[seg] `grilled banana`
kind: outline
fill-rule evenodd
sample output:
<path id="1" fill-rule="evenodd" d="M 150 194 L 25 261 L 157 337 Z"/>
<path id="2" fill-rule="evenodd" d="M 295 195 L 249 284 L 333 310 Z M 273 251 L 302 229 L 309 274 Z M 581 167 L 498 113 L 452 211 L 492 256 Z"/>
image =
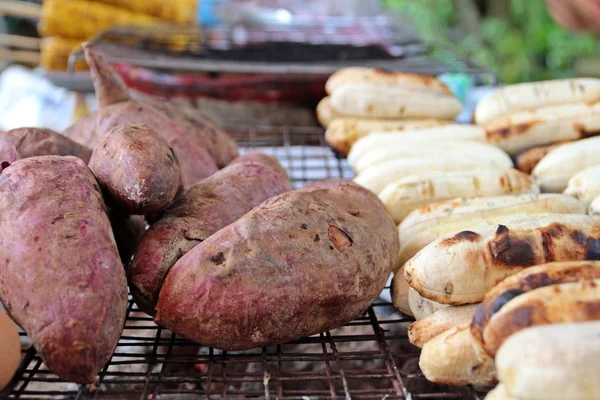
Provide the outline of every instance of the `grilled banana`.
<path id="1" fill-rule="evenodd" d="M 436 336 L 449 329 L 470 323 L 474 315 L 477 304 L 471 304 L 456 307 L 450 306 L 445 307 L 426 317 L 411 324 L 408 329 L 408 336 L 410 343 L 420 348 L 427 342 Z"/>
<path id="2" fill-rule="evenodd" d="M 439 127 L 423 128 L 416 130 L 408 129 L 396 132 L 374 132 L 367 136 L 359 139 L 353 146 L 347 157 L 349 164 L 353 167 L 359 163 L 364 157 L 368 157 L 371 152 L 391 148 L 395 149 L 404 147 L 408 143 L 413 144 L 419 141 L 427 141 L 431 142 L 436 141 L 442 143 L 451 140 L 463 140 L 479 142 L 485 142 L 485 135 L 482 128 L 472 125 L 450 123 Z"/>
<path id="3" fill-rule="evenodd" d="M 317 118 L 320 124 L 326 129 L 334 119 L 342 117 L 343 116 L 339 113 L 332 107 L 330 97 L 324 97 L 318 104 L 316 110 Z"/>
<path id="4" fill-rule="evenodd" d="M 400 85 L 392 86 L 367 83 L 355 83 L 349 82 L 336 87 L 330 96 L 333 107 L 342 114 L 368 118 L 391 118 L 395 119 L 414 118 L 431 118 L 451 120 L 461 112 L 461 102 L 452 94 L 443 94 L 436 91 L 429 91 L 408 89 Z"/>
<path id="5" fill-rule="evenodd" d="M 400 223 L 409 212 L 425 204 L 437 201 L 451 199 L 458 196 L 469 197 L 477 197 L 496 196 L 509 194 L 532 193 L 539 193 L 539 189 L 533 179 L 528 175 L 514 169 L 499 169 L 489 169 L 448 173 L 425 174 L 418 176 L 409 176 L 386 186 L 380 193 L 379 197 L 396 223 Z"/>
<path id="6" fill-rule="evenodd" d="M 438 303 L 432 300 L 422 297 L 414 288 L 410 288 L 408 292 L 408 300 L 410 309 L 414 316 L 417 321 L 424 319 L 440 310 L 449 306 L 444 304 Z"/>
<path id="7" fill-rule="evenodd" d="M 591 102 L 600 99 L 600 79 L 586 78 L 578 78 L 524 83 L 506 86 L 491 93 L 482 98 L 476 108 L 474 117 L 477 124 L 483 125 L 501 116 L 511 113 L 538 108 L 539 107 L 581 102 Z"/>
<path id="8" fill-rule="evenodd" d="M 499 168 L 506 169 L 506 165 L 499 165 L 485 158 L 474 154 L 469 157 L 459 156 L 451 154 L 442 154 L 434 155 L 433 154 L 426 156 L 395 159 L 383 162 L 361 172 L 353 181 L 377 194 L 379 194 L 387 185 L 413 175 L 419 176 L 455 172 L 492 169 L 496 172 Z"/>
<path id="9" fill-rule="evenodd" d="M 451 233 L 435 240 L 420 251 L 404 265 L 405 277 L 410 285 L 423 296 L 440 303 L 455 305 L 474 303 L 482 301 L 486 292 L 502 280 L 528 267 L 553 261 L 582 260 L 600 260 L 600 219 L 588 215 L 562 214 L 553 214 L 547 216 L 528 219 Z"/>
<path id="10" fill-rule="evenodd" d="M 515 158 L 515 164 L 516 168 L 523 172 L 530 174 L 539 161 L 547 154 L 554 149 L 568 142 L 559 142 L 559 143 L 543 146 L 535 147 L 524 151 L 518 154 Z"/>
<path id="11" fill-rule="evenodd" d="M 425 136 L 421 139 L 411 139 L 407 138 L 402 145 L 381 147 L 370 151 L 355 162 L 350 164 L 358 174 L 368 168 L 389 160 L 405 157 L 419 157 L 420 155 L 427 156 L 431 154 L 438 154 L 449 153 L 455 156 L 460 156 L 469 157 L 473 154 L 477 154 L 478 157 L 484 157 L 500 166 L 513 167 L 512 159 L 503 151 L 497 147 L 492 145 L 464 140 L 449 140 L 443 141 L 439 139 L 430 139 Z"/>
<path id="12" fill-rule="evenodd" d="M 594 199 L 600 195 L 600 165 L 596 165 L 585 169 L 574 175 L 568 182 L 567 188 L 565 189 L 564 193 L 575 197 L 583 202 L 588 206 L 589 206 Z"/>
<path id="13" fill-rule="evenodd" d="M 585 205 L 576 199 L 565 195 L 538 195 L 539 199 L 533 199 L 527 203 L 516 204 L 503 207 L 470 213 L 455 214 L 437 218 L 403 228 L 404 220 L 398 228 L 401 246 L 397 262 L 397 268 L 405 263 L 427 245 L 440 237 L 450 233 L 472 228 L 534 218 L 556 214 L 585 214 Z M 525 195 L 525 196 L 536 197 L 533 195 Z"/>
<path id="14" fill-rule="evenodd" d="M 431 76 L 400 72 L 395 72 L 385 71 L 373 68 L 361 67 L 349 67 L 338 70 L 330 76 L 326 83 L 325 88 L 326 92 L 330 95 L 334 93 L 339 87 L 348 83 L 368 83 L 374 85 L 391 87 L 401 87 L 408 90 L 419 91 L 424 91 L 447 95 L 452 93 L 448 87 L 441 81 L 436 78 Z"/>
<path id="15" fill-rule="evenodd" d="M 532 327 L 515 334 L 505 341 L 496 358 L 497 377 L 508 393 L 518 399 L 567 400 L 565 399 L 594 400 L 600 398 L 600 381 L 598 377 L 598 361 L 600 357 L 600 321 L 593 322 L 565 323 Z"/>
<path id="16" fill-rule="evenodd" d="M 495 381 L 495 366 L 492 358 L 486 355 L 477 342 L 473 341 L 468 323 L 460 326 L 446 330 L 423 345 L 420 357 L 419 365 L 426 378 L 432 382 L 459 386 L 472 384 L 489 385 Z"/>
<path id="17" fill-rule="evenodd" d="M 544 157 L 536 166 L 532 171 L 532 175 L 536 180 L 544 192 L 561 192 L 565 190 L 568 184 L 570 178 L 579 172 L 589 167 L 600 164 L 600 137 L 595 137 L 577 141 L 563 145 L 553 150 Z"/>
<path id="18" fill-rule="evenodd" d="M 585 102 L 561 105 L 546 106 L 535 109 L 513 113 L 496 119 L 485 125 L 486 138 L 489 142 L 498 146 L 510 154 L 515 155 L 529 148 L 551 144 L 563 141 L 576 140 L 600 134 L 600 100 L 593 103 Z"/>
<path id="19" fill-rule="evenodd" d="M 437 226 L 472 218 L 484 218 L 521 213 L 549 213 L 586 214 L 586 207 L 582 202 L 567 195 L 561 194 L 523 194 L 519 195 L 512 195 L 489 197 L 467 198 L 460 198 L 432 203 L 414 210 L 404 218 L 398 229 L 401 240 L 407 240 L 417 232 Z"/>
<path id="20" fill-rule="evenodd" d="M 412 130 L 444 125 L 450 122 L 434 119 L 412 119 L 400 120 L 402 119 L 388 120 L 347 117 L 339 117 L 330 122 L 325 133 L 325 138 L 328 144 L 341 155 L 346 156 L 356 141 L 361 138 L 367 136 L 373 132 L 386 132 L 390 131 L 397 132 L 401 132 L 405 130 Z"/>

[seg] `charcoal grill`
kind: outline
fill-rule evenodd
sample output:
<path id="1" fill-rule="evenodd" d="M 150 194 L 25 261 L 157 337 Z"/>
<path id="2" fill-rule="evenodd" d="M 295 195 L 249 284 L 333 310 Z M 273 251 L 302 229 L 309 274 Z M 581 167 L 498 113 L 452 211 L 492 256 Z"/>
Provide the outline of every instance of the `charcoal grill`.
<path id="1" fill-rule="evenodd" d="M 99 375 L 97 385 L 78 385 L 61 381 L 45 367 L 33 347 L 25 345 L 21 364 L 14 378 L 4 392 L 0 393 L 1 399 L 212 399 L 367 399 L 465 399 L 482 400 L 485 394 L 472 388 L 457 388 L 429 383 L 418 369 L 418 349 L 408 343 L 406 329 L 412 319 L 398 313 L 385 297 L 389 298 L 389 287 L 387 296 L 383 295 L 361 316 L 344 327 L 288 343 L 245 352 L 226 352 L 196 345 L 154 324 L 150 317 L 139 311 L 130 299 L 125 328 L 112 358 Z M 243 152 L 256 149 L 276 156 L 287 169 L 294 188 L 315 180 L 329 178 L 352 178 L 352 172 L 345 160 L 336 158 L 326 146 L 321 128 L 255 127 L 237 129 L 233 133 Z M 22 342 L 28 342 L 23 333 Z"/>

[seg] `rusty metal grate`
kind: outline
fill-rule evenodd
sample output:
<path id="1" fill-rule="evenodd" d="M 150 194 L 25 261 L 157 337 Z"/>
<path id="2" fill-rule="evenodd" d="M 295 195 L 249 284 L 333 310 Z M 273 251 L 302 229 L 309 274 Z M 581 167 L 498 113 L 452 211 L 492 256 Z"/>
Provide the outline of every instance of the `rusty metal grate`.
<path id="1" fill-rule="evenodd" d="M 471 388 L 452 388 L 427 382 L 418 369 L 418 349 L 407 343 L 406 328 L 412 320 L 397 312 L 389 302 L 389 289 L 361 316 L 343 327 L 289 343 L 243 352 L 225 352 L 193 344 L 154 324 L 151 318 L 139 311 L 133 302 L 129 302 L 126 325 L 113 357 L 101 372 L 96 385 L 78 385 L 61 381 L 45 367 L 33 348 L 24 345 L 23 360 L 15 377 L 0 397 L 12 399 L 230 399 L 250 398 L 269 399 L 482 399 L 484 395 Z M 266 128 L 239 129 L 233 133 L 244 151 L 258 149 L 277 156 L 288 170 L 295 188 L 316 179 L 331 178 L 352 178 L 352 172 L 344 160 L 338 160 L 326 146 L 319 128 Z M 23 343 L 28 340 L 23 333 Z"/>

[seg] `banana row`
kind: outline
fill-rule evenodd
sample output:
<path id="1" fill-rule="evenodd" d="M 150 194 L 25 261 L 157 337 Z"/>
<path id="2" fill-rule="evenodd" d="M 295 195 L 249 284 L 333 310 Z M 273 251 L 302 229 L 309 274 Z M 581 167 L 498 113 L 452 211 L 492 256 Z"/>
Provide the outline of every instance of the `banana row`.
<path id="1" fill-rule="evenodd" d="M 574 357 L 583 347 L 575 339 L 558 343 L 562 333 L 584 338 L 600 333 L 600 310 L 600 231 L 600 180 L 596 179 L 600 171 L 600 137 L 592 137 L 600 133 L 600 79 L 572 79 L 510 86 L 490 94 L 479 103 L 474 118 L 476 125 L 460 125 L 441 120 L 451 117 L 447 92 L 433 79 L 427 84 L 400 74 L 380 75 L 374 71 L 363 69 L 331 76 L 326 88 L 330 96 L 321 102 L 319 116 L 329 126 L 326 136 L 330 145 L 346 156 L 356 175 L 355 181 L 378 195 L 397 224 L 401 246 L 392 284 L 392 301 L 399 310 L 416 318 L 408 332 L 410 342 L 422 349 L 419 366 L 429 381 L 454 385 L 489 385 L 500 382 L 487 398 L 524 399 L 600 398 L 600 381 L 588 382 L 600 352 L 597 338 L 586 357 Z M 372 121 L 371 130 L 358 131 L 359 119 L 353 119 L 351 129 L 339 122 L 351 112 L 354 118 L 391 118 L 396 106 L 409 116 L 429 119 L 392 121 L 378 132 Z M 423 100 L 434 94 L 441 98 L 439 105 L 424 113 Z M 422 92 L 410 107 L 403 105 L 405 91 Z"/>
<path id="2" fill-rule="evenodd" d="M 433 77 L 407 73 L 389 72 L 368 68 L 352 67 L 339 70 L 328 79 L 325 88 L 328 95 L 317 105 L 317 116 L 321 124 L 327 129 L 325 138 L 329 145 L 340 154 L 346 157 L 357 140 L 374 132 L 388 132 L 396 134 L 408 131 L 447 125 L 451 125 L 452 119 L 462 111 L 460 102 L 445 84 Z M 400 135 L 408 138 L 412 135 Z"/>

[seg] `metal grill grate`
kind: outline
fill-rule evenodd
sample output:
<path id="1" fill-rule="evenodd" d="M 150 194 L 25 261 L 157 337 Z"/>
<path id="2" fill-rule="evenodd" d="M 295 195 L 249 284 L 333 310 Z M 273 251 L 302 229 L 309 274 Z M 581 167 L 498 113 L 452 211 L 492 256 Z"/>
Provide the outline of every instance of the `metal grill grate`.
<path id="1" fill-rule="evenodd" d="M 45 367 L 33 348 L 25 346 L 22 363 L 14 379 L 0 397 L 14 399 L 213 399 L 220 398 L 301 399 L 483 399 L 473 388 L 452 388 L 427 382 L 418 369 L 418 350 L 407 342 L 406 328 L 412 320 L 396 312 L 389 302 L 389 289 L 360 317 L 341 328 L 289 343 L 245 352 L 225 352 L 195 345 L 156 325 L 130 301 L 125 328 L 111 361 L 101 372 L 96 385 L 78 385 L 61 381 Z M 352 172 L 344 160 L 336 159 L 326 146 L 320 128 L 271 128 L 240 129 L 233 133 L 243 151 L 260 150 L 276 156 L 288 170 L 295 188 L 316 179 L 333 178 L 352 178 Z"/>

